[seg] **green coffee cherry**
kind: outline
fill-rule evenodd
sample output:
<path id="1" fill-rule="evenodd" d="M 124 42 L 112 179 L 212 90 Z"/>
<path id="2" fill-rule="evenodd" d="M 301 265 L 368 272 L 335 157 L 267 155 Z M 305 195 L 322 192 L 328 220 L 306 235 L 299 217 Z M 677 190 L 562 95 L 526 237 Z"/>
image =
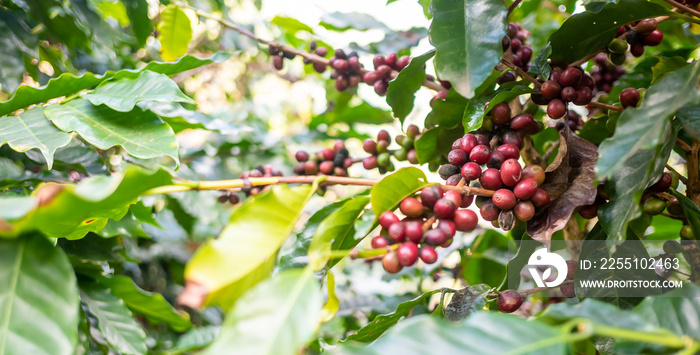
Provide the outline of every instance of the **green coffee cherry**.
<path id="1" fill-rule="evenodd" d="M 620 38 L 616 38 L 611 41 L 608 46 L 608 50 L 610 53 L 619 54 L 625 54 L 628 48 L 628 45 L 625 40 Z"/>
<path id="2" fill-rule="evenodd" d="M 694 239 L 694 234 L 692 229 L 691 226 L 687 225 L 685 225 L 681 228 L 680 233 L 681 238 L 686 239 Z"/>
<path id="3" fill-rule="evenodd" d="M 626 54 L 622 53 L 609 53 L 609 60 L 615 65 L 619 66 L 624 64 L 626 60 Z"/>
<path id="4" fill-rule="evenodd" d="M 397 160 L 402 161 L 406 160 L 408 152 L 403 148 L 401 148 L 394 153 L 394 156 Z"/>
<path id="5" fill-rule="evenodd" d="M 485 118 L 484 116 L 483 122 L 481 128 L 484 131 L 492 131 L 493 129 L 494 124 L 492 119 L 491 116 L 486 116 Z"/>
<path id="6" fill-rule="evenodd" d="M 683 208 L 682 207 L 679 201 L 675 198 L 672 199 L 668 201 L 667 209 L 668 213 L 674 216 L 684 216 Z"/>
<path id="7" fill-rule="evenodd" d="M 385 167 L 390 164 L 390 155 L 388 152 L 384 152 L 380 154 L 377 157 L 378 164 Z"/>
<path id="8" fill-rule="evenodd" d="M 667 201 L 659 198 L 651 197 L 645 201 L 643 208 L 644 212 L 650 215 L 657 215 L 663 212 L 667 205 Z"/>
<path id="9" fill-rule="evenodd" d="M 401 146 L 407 150 L 409 150 L 414 147 L 414 139 L 406 137 L 401 144 Z"/>

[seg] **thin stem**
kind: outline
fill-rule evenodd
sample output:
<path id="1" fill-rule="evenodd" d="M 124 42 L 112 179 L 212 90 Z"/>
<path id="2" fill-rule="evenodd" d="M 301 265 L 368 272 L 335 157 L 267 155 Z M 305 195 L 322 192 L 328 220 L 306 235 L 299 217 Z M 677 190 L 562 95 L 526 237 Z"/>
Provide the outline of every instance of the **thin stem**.
<path id="1" fill-rule="evenodd" d="M 428 219 L 422 226 L 422 229 L 424 233 L 431 229 L 434 223 L 437 219 L 438 218 L 434 215 Z"/>
<path id="2" fill-rule="evenodd" d="M 507 17 L 511 16 L 510 15 L 514 10 L 520 3 L 523 0 L 515 0 L 508 8 Z"/>
<path id="3" fill-rule="evenodd" d="M 686 152 L 690 152 L 691 150 L 691 146 L 689 145 L 684 141 L 678 138 L 676 140 L 676 145 Z"/>
<path id="4" fill-rule="evenodd" d="M 625 339 L 648 343 L 660 344 L 672 348 L 684 348 L 687 344 L 682 338 L 675 336 L 666 334 L 660 335 L 646 332 L 642 332 L 596 324 L 593 327 L 593 332 L 598 335 L 618 339 Z"/>
<path id="5" fill-rule="evenodd" d="M 535 86 L 539 87 L 543 84 L 540 81 L 532 77 L 520 68 L 514 64 L 507 60 L 503 59 L 501 59 L 501 63 L 515 71 L 517 74 L 529 81 L 533 83 Z"/>
<path id="6" fill-rule="evenodd" d="M 595 107 L 602 108 L 612 110 L 620 112 L 623 112 L 624 110 L 623 108 L 607 104 L 599 102 L 593 101 L 588 104 Z"/>
<path id="7" fill-rule="evenodd" d="M 291 47 L 279 44 L 279 43 L 261 38 L 244 28 L 224 19 L 186 4 L 182 4 L 180 5 L 195 12 L 198 16 L 219 22 L 222 25 L 252 39 L 266 46 L 279 48 L 284 52 L 291 53 L 302 57 L 313 63 L 319 63 L 328 66 L 329 64 L 329 59 L 324 58 L 313 53 L 298 50 Z M 449 90 L 434 81 L 426 80 L 421 85 L 425 87 L 437 91 L 447 91 Z M 363 68 L 359 72 L 363 74 L 370 71 Z M 398 72 L 393 71 L 391 77 L 394 78 L 398 75 Z"/>
<path id="8" fill-rule="evenodd" d="M 663 0 L 666 2 L 677 8 L 682 10 L 695 16 L 696 17 L 700 18 L 700 12 L 680 3 L 673 0 Z"/>

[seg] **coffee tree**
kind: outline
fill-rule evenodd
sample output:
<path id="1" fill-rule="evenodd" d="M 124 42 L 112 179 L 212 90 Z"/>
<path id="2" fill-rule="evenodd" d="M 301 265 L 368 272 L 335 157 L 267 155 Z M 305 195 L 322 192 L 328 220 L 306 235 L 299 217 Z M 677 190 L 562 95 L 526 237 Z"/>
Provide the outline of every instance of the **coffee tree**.
<path id="1" fill-rule="evenodd" d="M 0 1 L 2 56 L 0 63 L 0 354 L 191 353 L 232 354 L 436 354 L 699 353 L 700 345 L 700 251 L 695 238 L 700 234 L 700 62 L 698 58 L 698 1 L 685 1 L 455 0 L 418 1 L 431 25 L 397 32 L 366 13 L 326 13 L 317 25 L 286 17 L 264 18 L 265 2 L 78 1 Z M 539 287 L 523 269 L 540 244 L 567 255 L 567 272 L 560 285 Z M 633 295 L 584 287 L 574 281 L 582 278 L 599 280 L 678 281 L 678 287 Z M 383 33 L 383 41 L 342 47 L 330 40 L 347 31 Z M 650 267 L 581 268 L 594 257 L 613 262 L 649 261 Z M 641 243 L 662 240 L 662 248 Z"/>

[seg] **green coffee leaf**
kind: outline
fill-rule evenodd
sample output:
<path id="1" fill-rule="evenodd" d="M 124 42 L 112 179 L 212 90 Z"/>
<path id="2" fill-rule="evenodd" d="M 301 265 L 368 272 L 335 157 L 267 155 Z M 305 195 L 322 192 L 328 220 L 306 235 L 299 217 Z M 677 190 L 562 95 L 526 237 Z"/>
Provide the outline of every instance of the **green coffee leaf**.
<path id="1" fill-rule="evenodd" d="M 56 149 L 67 145 L 71 140 L 71 135 L 61 131 L 48 120 L 44 113 L 43 107 L 35 107 L 19 115 L 7 116 L 1 117 L 3 124 L 0 128 L 0 145 L 7 143 L 14 151 L 23 152 L 33 149 L 38 149 L 42 154 L 46 160 L 49 169 L 52 169 L 54 154 Z"/>
<path id="2" fill-rule="evenodd" d="M 276 258 L 276 253 L 287 238 L 298 220 L 304 207 L 316 188 L 305 186 L 290 188 L 284 185 L 274 187 L 269 191 L 250 198 L 234 212 L 229 223 L 218 238 L 210 241 L 199 248 L 187 265 L 185 270 L 186 288 L 181 303 L 196 307 L 206 304 L 217 304 L 225 308 L 229 307 L 246 291 L 262 280 L 268 277 Z M 196 296 L 192 302 L 186 299 L 191 296 Z"/>
<path id="3" fill-rule="evenodd" d="M 436 47 L 435 66 L 438 75 L 441 79 L 450 81 L 454 89 L 463 96 L 467 98 L 473 98 L 476 90 L 489 76 L 492 70 L 500 61 L 502 54 L 501 39 L 506 34 L 507 22 L 507 10 L 505 5 L 502 1 L 494 0 L 478 0 L 474 1 L 460 0 L 432 0 L 431 7 L 434 17 L 430 29 L 429 35 L 431 42 Z"/>
<path id="4" fill-rule="evenodd" d="M 0 239 L 0 312 L 2 320 L 0 324 L 0 354 L 70 355 L 75 353 L 78 339 L 79 303 L 75 274 L 65 254 L 40 235 L 30 235 L 15 239 Z"/>
<path id="5" fill-rule="evenodd" d="M 184 102 L 194 104 L 195 102 L 180 91 L 176 83 L 165 75 L 156 73 L 151 71 L 143 71 L 135 78 L 125 78 L 115 81 L 102 82 L 95 90 L 82 96 L 96 106 L 103 104 L 117 111 L 124 112 L 132 111 L 137 103 L 153 101 L 160 102 Z"/>
<path id="6" fill-rule="evenodd" d="M 178 147 L 173 130 L 153 113 L 136 108 L 132 112 L 124 113 L 115 111 L 105 106 L 94 106 L 88 101 L 84 99 L 77 99 L 61 105 L 50 105 L 45 108 L 45 112 L 48 118 L 63 131 L 68 132 L 75 131 L 85 140 L 98 148 L 105 150 L 114 146 L 121 146 L 130 154 L 135 157 L 145 159 L 159 157 L 164 155 L 173 158 L 179 167 Z"/>
<path id="7" fill-rule="evenodd" d="M 189 18 L 181 8 L 174 4 L 169 4 L 161 13 L 161 21 L 157 27 L 159 34 L 158 38 L 161 44 L 161 54 L 164 60 L 169 61 L 173 61 L 182 56 L 186 53 L 189 43 L 192 38 L 192 26 Z"/>
<path id="8" fill-rule="evenodd" d="M 389 87 L 387 93 L 387 103 L 392 107 L 394 115 L 397 118 L 403 123 L 404 120 L 412 110 L 414 106 L 415 94 L 420 88 L 422 83 L 426 80 L 425 75 L 425 63 L 435 55 L 435 51 L 431 50 L 425 54 L 412 58 L 408 66 L 400 71 L 396 78 L 389 82 Z"/>
<path id="9" fill-rule="evenodd" d="M 405 198 L 424 187 L 433 184 L 428 182 L 426 176 L 421 170 L 414 167 L 403 168 L 392 174 L 385 177 L 371 189 L 371 199 L 372 209 L 376 215 L 375 226 L 380 216 L 384 211 L 393 210 Z"/>

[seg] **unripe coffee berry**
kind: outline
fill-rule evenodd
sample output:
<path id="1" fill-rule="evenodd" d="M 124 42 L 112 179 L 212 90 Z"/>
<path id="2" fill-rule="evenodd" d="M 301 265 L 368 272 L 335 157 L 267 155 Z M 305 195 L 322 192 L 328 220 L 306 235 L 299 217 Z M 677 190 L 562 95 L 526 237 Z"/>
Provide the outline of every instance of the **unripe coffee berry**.
<path id="1" fill-rule="evenodd" d="M 403 268 L 400 263 L 396 251 L 389 251 L 382 259 L 382 264 L 384 269 L 389 273 L 394 274 L 400 272 Z"/>
<path id="2" fill-rule="evenodd" d="M 544 184 L 545 177 L 545 173 L 543 168 L 537 165 L 529 165 L 522 170 L 522 179 L 533 179 L 537 182 L 538 186 Z"/>

